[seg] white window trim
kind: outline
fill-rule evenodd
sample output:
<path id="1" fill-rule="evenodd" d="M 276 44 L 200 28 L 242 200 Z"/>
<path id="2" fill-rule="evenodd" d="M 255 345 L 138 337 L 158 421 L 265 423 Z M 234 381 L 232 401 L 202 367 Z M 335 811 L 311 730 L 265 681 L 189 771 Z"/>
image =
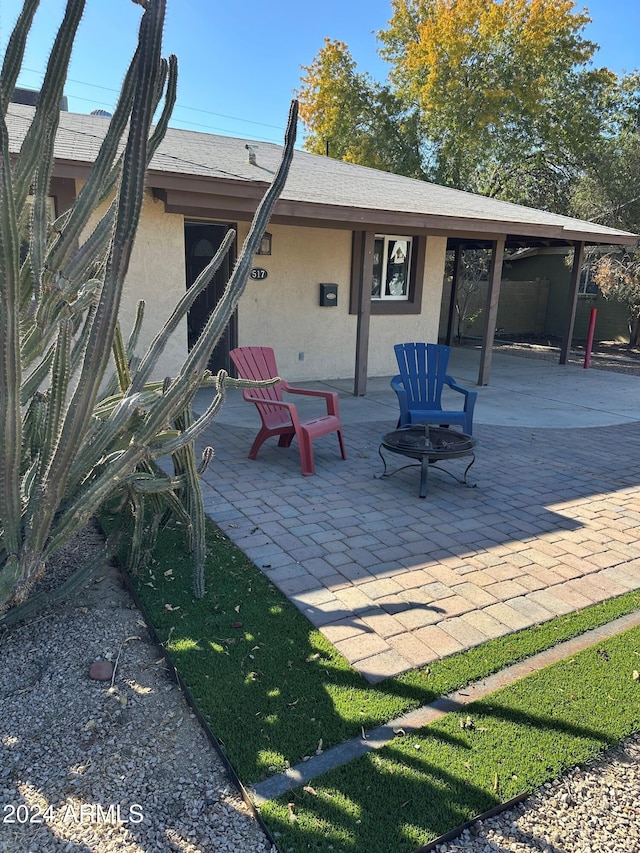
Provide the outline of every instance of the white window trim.
<path id="1" fill-rule="evenodd" d="M 414 241 L 410 235 L 375 234 L 375 240 L 383 240 L 383 253 L 381 265 L 381 272 L 380 295 L 374 296 L 372 293 L 371 299 L 377 301 L 408 301 L 411 285 L 411 269 L 413 246 Z M 402 241 L 407 243 L 408 248 L 406 293 L 399 295 L 391 295 L 385 293 L 386 288 L 387 268 L 388 248 L 390 241 Z"/>

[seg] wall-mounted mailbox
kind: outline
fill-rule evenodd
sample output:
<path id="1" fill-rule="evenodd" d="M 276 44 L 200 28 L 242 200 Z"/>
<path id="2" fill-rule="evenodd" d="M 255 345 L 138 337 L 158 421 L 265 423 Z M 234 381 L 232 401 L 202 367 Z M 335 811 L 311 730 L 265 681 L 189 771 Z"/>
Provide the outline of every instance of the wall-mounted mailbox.
<path id="1" fill-rule="evenodd" d="M 338 290 L 338 285 L 329 283 L 320 283 L 320 306 L 337 306 Z"/>

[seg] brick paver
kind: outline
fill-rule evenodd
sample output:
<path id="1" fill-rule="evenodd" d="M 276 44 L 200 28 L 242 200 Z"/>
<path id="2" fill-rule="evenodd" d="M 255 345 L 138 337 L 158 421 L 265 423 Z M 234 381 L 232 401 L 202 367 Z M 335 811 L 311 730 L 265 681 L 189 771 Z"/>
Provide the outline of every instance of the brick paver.
<path id="1" fill-rule="evenodd" d="M 436 469 L 430 472 L 427 499 L 418 499 L 418 471 L 409 469 L 384 480 L 378 479 L 382 466 L 377 452 L 381 435 L 395 425 L 395 400 L 379 405 L 380 420 L 354 420 L 345 427 L 348 460 L 342 461 L 331 443 L 316 442 L 316 476 L 301 478 L 297 450 L 269 449 L 269 441 L 254 462 L 245 459 L 254 431 L 215 421 L 201 443 L 216 446 L 216 463 L 204 474 L 205 511 L 361 672 L 374 681 L 505 634 L 640 587 L 640 430 L 635 422 L 579 429 L 529 428 L 475 424 L 476 461 L 468 477 L 477 488 L 466 488 Z M 343 407 L 355 412 L 359 401 L 350 398 Z M 462 460 L 452 460 L 451 471 L 464 470 Z M 625 447 L 625 454 L 611 454 L 610 447 Z"/>

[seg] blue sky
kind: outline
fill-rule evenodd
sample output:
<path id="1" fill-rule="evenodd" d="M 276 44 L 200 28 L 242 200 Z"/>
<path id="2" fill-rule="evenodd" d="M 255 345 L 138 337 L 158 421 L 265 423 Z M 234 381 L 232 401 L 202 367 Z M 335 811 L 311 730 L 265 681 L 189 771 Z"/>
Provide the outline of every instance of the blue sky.
<path id="1" fill-rule="evenodd" d="M 252 139 L 281 142 L 291 97 L 300 81 L 301 66 L 312 63 L 326 36 L 346 42 L 359 69 L 382 81 L 387 67 L 378 57 L 375 33 L 385 26 L 390 16 L 390 0 L 270 0 L 238 0 L 224 3 L 213 0 L 169 0 L 164 43 L 165 54 L 176 53 L 179 61 L 178 103 L 171 123 L 175 126 Z M 99 108 L 111 110 L 134 46 L 141 9 L 129 0 L 89 0 L 76 42 L 66 90 L 71 111 L 86 112 Z M 640 29 L 640 0 L 587 0 L 576 7 L 587 6 L 592 22 L 584 34 L 601 47 L 593 62 L 597 66 L 606 66 L 620 74 L 640 67 L 639 35 Z M 65 0 L 41 0 L 20 80 L 21 85 L 38 89 L 56 28 L 62 16 Z M 21 0 L 0 0 L 0 50 L 3 55 L 11 29 L 22 5 Z"/>

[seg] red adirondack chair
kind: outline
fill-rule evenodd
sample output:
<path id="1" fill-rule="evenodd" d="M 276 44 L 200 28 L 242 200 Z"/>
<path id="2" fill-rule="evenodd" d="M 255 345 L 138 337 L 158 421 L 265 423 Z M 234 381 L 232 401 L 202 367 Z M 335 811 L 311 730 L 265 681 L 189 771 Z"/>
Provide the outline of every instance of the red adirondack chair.
<path id="1" fill-rule="evenodd" d="M 302 472 L 304 476 L 314 475 L 313 439 L 337 431 L 342 458 L 346 459 L 338 408 L 338 393 L 294 388 L 281 378 L 278 383 L 269 387 L 243 389 L 244 400 L 255 404 L 261 417 L 262 425 L 249 452 L 249 459 L 255 459 L 262 443 L 271 436 L 279 436 L 278 447 L 289 447 L 294 437 L 298 438 Z M 274 351 L 267 347 L 240 347 L 231 351 L 230 355 L 240 378 L 255 380 L 271 379 L 278 376 Z M 283 392 L 321 398 L 326 402 L 326 415 L 307 420 L 300 420 L 295 404 L 283 401 Z"/>

